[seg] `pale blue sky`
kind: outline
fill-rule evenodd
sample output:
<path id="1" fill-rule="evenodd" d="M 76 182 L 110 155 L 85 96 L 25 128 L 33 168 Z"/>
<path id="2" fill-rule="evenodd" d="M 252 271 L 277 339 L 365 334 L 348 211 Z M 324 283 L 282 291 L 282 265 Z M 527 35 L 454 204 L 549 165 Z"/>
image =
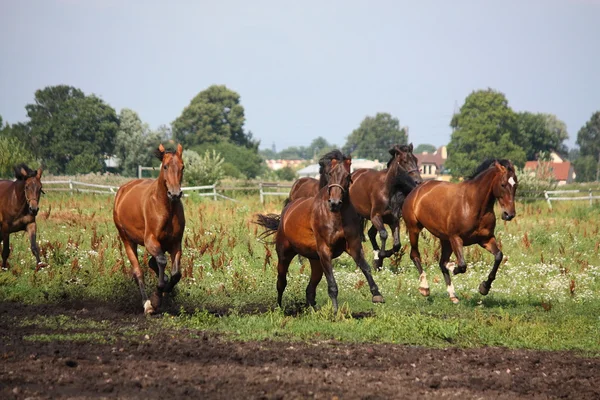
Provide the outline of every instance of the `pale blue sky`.
<path id="1" fill-rule="evenodd" d="M 470 91 L 490 87 L 503 92 L 514 110 L 553 113 L 566 122 L 570 136 L 568 145 L 573 148 L 578 130 L 600 106 L 600 0 L 408 1 L 311 1 L 256 0 L 230 1 L 64 0 L 0 0 L 0 115 L 10 123 L 26 120 L 24 105 L 33 102 L 35 90 L 49 85 L 68 84 L 99 96 L 116 109 L 133 108 L 152 127 L 171 123 L 196 94 L 213 84 L 223 84 L 239 93 L 246 112 L 246 127 L 266 147 L 306 146 L 319 135 L 340 146 L 366 116 L 388 111 L 409 128 L 409 140 L 416 143 L 446 144 L 450 138 L 449 121 L 456 104 L 459 108 Z"/>

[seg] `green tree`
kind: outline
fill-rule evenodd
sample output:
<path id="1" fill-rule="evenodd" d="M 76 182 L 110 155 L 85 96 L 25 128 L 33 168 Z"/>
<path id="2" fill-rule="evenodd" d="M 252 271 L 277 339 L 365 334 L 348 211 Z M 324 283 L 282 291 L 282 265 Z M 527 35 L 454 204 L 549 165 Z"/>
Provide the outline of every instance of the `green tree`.
<path id="1" fill-rule="evenodd" d="M 13 137 L 4 135 L 4 133 L 7 128 L 5 127 L 0 135 L 0 178 L 10 179 L 14 178 L 14 166 L 21 163 L 25 163 L 32 168 L 36 168 L 37 161 L 34 155 L 27 149 L 25 144 Z"/>
<path id="2" fill-rule="evenodd" d="M 286 166 L 275 171 L 275 173 L 278 179 L 286 181 L 291 181 L 296 179 L 297 175 L 293 168 Z"/>
<path id="3" fill-rule="evenodd" d="M 40 157 L 52 173 L 64 173 L 67 165 L 79 155 L 87 155 L 83 159 L 90 160 L 94 158 L 102 163 L 105 156 L 113 153 L 114 141 L 118 125 L 118 119 L 114 109 L 94 95 L 87 96 L 79 89 L 64 85 L 59 85 L 37 90 L 35 94 L 35 103 L 26 105 L 27 114 L 30 120 L 27 124 L 29 128 L 28 136 L 29 146 L 36 156 Z"/>
<path id="4" fill-rule="evenodd" d="M 517 166 L 522 167 L 526 159 L 525 151 L 520 147 L 516 138 L 517 116 L 509 106 L 504 94 L 491 89 L 472 92 L 466 99 L 459 112 L 453 116 L 450 124 L 453 130 L 448 148 L 448 159 L 445 165 L 450 171 L 454 178 L 462 177 L 469 174 L 484 160 L 488 158 L 508 158 Z"/>
<path id="5" fill-rule="evenodd" d="M 229 177 L 254 179 L 261 174 L 266 165 L 258 153 L 256 149 L 241 146 L 228 142 L 220 142 L 222 143 L 205 144 L 190 148 L 199 154 L 203 154 L 207 151 L 214 151 L 219 154 L 224 160 L 223 167 Z"/>
<path id="6" fill-rule="evenodd" d="M 153 160 L 153 150 L 157 148 L 161 138 L 159 132 L 151 132 L 147 124 L 143 124 L 136 111 L 125 108 L 120 111 L 119 118 L 120 124 L 116 136 L 114 153 L 119 159 L 119 169 L 121 173 L 126 176 L 136 176 L 139 165 L 146 166 L 151 165 Z"/>
<path id="7" fill-rule="evenodd" d="M 389 158 L 388 150 L 395 144 L 407 144 L 407 131 L 406 127 L 401 127 L 398 119 L 393 117 L 388 113 L 377 113 L 374 117 L 368 116 L 361 122 L 360 126 L 356 129 L 347 137 L 347 141 L 343 148 L 344 153 L 351 153 L 353 157 L 383 160 Z"/>
<path id="8" fill-rule="evenodd" d="M 555 115 L 539 113 L 522 112 L 517 114 L 517 124 L 518 134 L 516 138 L 518 143 L 525 151 L 527 160 L 535 160 L 539 152 L 546 152 L 555 151 L 562 155 L 566 155 L 568 151 L 564 142 L 568 137 L 568 133 L 566 129 L 566 124 L 558 119 Z"/>
<path id="9" fill-rule="evenodd" d="M 600 111 L 596 111 L 582 128 L 578 131 L 576 143 L 580 149 L 580 157 L 576 160 L 574 164 L 577 176 L 576 179 L 581 182 L 588 181 L 598 180 L 600 173 Z"/>
<path id="10" fill-rule="evenodd" d="M 323 137 L 319 136 L 313 140 L 306 150 L 306 152 L 310 159 L 317 161 L 322 156 L 336 147 L 335 145 L 331 144 Z"/>
<path id="11" fill-rule="evenodd" d="M 413 153 L 418 154 L 426 152 L 428 153 L 432 153 L 436 151 L 437 149 L 434 145 L 430 144 L 421 144 L 417 145 L 413 152 Z"/>
<path id="12" fill-rule="evenodd" d="M 223 168 L 224 159 L 215 151 L 206 151 L 203 156 L 192 150 L 184 150 L 183 157 L 185 167 L 184 182 L 188 185 L 192 186 L 211 185 L 218 182 L 222 179 L 224 171 Z"/>
<path id="13" fill-rule="evenodd" d="M 214 85 L 201 92 L 191 100 L 190 104 L 184 109 L 182 113 L 173 123 L 173 139 L 189 147 L 209 143 L 231 142 L 241 146 L 258 149 L 258 142 L 253 140 L 251 132 L 245 134 L 244 129 L 245 118 L 243 107 L 240 103 L 240 95 L 223 85 Z"/>

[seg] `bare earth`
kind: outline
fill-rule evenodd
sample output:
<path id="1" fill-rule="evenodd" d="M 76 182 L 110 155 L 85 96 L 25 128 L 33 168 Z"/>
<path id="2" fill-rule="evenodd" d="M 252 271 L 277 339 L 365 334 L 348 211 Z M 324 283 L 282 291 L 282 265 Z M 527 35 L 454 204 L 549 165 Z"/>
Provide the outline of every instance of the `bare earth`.
<path id="1" fill-rule="evenodd" d="M 169 399 L 178 397 L 204 399 L 386 399 L 407 398 L 411 399 L 448 398 L 475 399 L 553 398 L 600 399 L 600 358 L 588 358 L 569 352 L 543 352 L 497 348 L 440 350 L 389 344 L 345 344 L 337 342 L 296 343 L 267 341 L 259 342 L 234 342 L 200 331 L 162 331 L 149 337 L 123 334 L 133 325 L 138 332 L 152 325 L 143 316 L 96 305 L 61 305 L 28 306 L 12 303 L 0 303 L 0 399 L 99 398 Z M 56 341 L 48 343 L 23 339 L 29 335 L 52 332 L 13 323 L 16 319 L 33 318 L 38 315 L 68 315 L 95 321 L 108 321 L 108 330 L 119 332 L 117 342 L 108 344 Z"/>

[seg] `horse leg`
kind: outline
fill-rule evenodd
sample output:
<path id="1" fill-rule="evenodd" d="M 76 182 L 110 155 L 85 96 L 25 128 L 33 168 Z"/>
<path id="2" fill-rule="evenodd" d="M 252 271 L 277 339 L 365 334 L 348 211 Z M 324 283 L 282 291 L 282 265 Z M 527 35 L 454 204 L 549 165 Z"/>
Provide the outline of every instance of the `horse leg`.
<path id="1" fill-rule="evenodd" d="M 452 283 L 449 271 L 447 267 L 448 262 L 452 253 L 452 246 L 448 240 L 440 240 L 441 244 L 441 253 L 439 265 L 441 270 L 447 287 L 447 291 L 449 295 L 451 301 L 456 304 L 459 300 L 456 295 L 454 287 Z"/>
<path id="2" fill-rule="evenodd" d="M 159 308 L 162 300 L 162 296 L 166 285 L 166 280 L 164 272 L 167 262 L 167 258 L 159 242 L 152 236 L 147 236 L 144 240 L 144 244 L 149 252 L 155 260 L 158 268 L 157 287 L 151 298 L 151 304 L 156 311 Z"/>
<path id="3" fill-rule="evenodd" d="M 393 245 L 392 249 L 385 251 L 385 258 L 390 257 L 396 253 L 400 250 L 399 226 L 399 220 L 395 220 L 392 224 L 389 225 L 392 231 L 393 237 Z"/>
<path id="4" fill-rule="evenodd" d="M 172 266 L 170 279 L 166 283 L 163 291 L 168 293 L 172 291 L 175 285 L 179 282 L 181 278 L 180 265 L 181 253 L 182 255 L 181 243 L 179 243 L 170 251 Z"/>
<path id="5" fill-rule="evenodd" d="M 317 286 L 321 280 L 323 275 L 323 269 L 320 261 L 310 259 L 311 269 L 311 275 L 309 283 L 306 289 L 306 297 L 307 305 L 313 307 L 313 309 L 316 309 L 316 290 Z"/>
<path id="6" fill-rule="evenodd" d="M 39 251 L 36 240 L 36 223 L 34 222 L 27 225 L 26 230 L 28 234 L 30 241 L 30 246 L 32 253 L 36 259 L 36 270 L 46 265 L 42 263 L 40 258 Z"/>
<path id="7" fill-rule="evenodd" d="M 495 259 L 493 267 L 488 276 L 487 281 L 482 281 L 479 287 L 479 292 L 483 295 L 487 295 L 491 287 L 492 283 L 496 277 L 496 273 L 503 258 L 503 253 L 499 249 L 497 245 L 496 240 L 493 235 L 491 238 L 481 244 L 481 246 L 490 252 L 494 255 Z"/>
<path id="8" fill-rule="evenodd" d="M 461 238 L 457 236 L 454 236 L 449 238 L 450 243 L 453 251 L 457 258 L 458 267 L 454 267 L 452 271 L 454 275 L 465 273 L 467 268 L 466 263 L 464 259 L 463 252 L 463 243 Z"/>
<path id="9" fill-rule="evenodd" d="M 138 284 L 142 299 L 142 304 L 144 308 L 144 314 L 153 314 L 155 310 L 147 296 L 145 288 L 144 277 L 142 270 L 141 270 L 137 256 L 137 244 L 131 242 L 122 234 L 121 237 L 125 250 L 127 256 L 131 264 L 133 275 L 135 279 Z"/>
<path id="10" fill-rule="evenodd" d="M 10 252 L 9 236 L 9 232 L 8 227 L 4 227 L 2 230 L 2 240 L 3 244 L 2 253 L 2 269 L 6 269 L 7 267 L 7 260 L 9 256 Z"/>
<path id="11" fill-rule="evenodd" d="M 338 308 L 338 303 L 337 299 L 338 293 L 338 287 L 333 273 L 333 269 L 331 259 L 331 253 L 328 247 L 323 244 L 318 251 L 319 258 L 327 281 L 328 287 L 328 294 L 332 302 L 334 314 L 337 314 Z"/>
<path id="12" fill-rule="evenodd" d="M 415 226 L 409 229 L 409 239 L 411 246 L 410 257 L 417 269 L 419 273 L 419 292 L 424 296 L 430 296 L 430 291 L 427 279 L 426 274 L 423 270 L 421 263 L 420 253 L 418 247 L 418 239 L 422 228 L 417 227 L 419 226 Z"/>
<path id="13" fill-rule="evenodd" d="M 379 270 L 382 268 L 383 260 L 386 256 L 385 249 L 385 243 L 387 239 L 388 235 L 387 231 L 384 226 L 382 218 L 378 215 L 371 216 L 371 220 L 374 229 L 376 229 L 379 234 L 381 242 L 381 247 L 378 251 L 377 258 L 374 258 L 374 262 L 375 268 Z"/>
<path id="14" fill-rule="evenodd" d="M 372 294 L 372 303 L 383 303 L 385 302 L 383 297 L 379 291 L 377 284 L 375 283 L 371 273 L 371 268 L 366 260 L 364 256 L 364 252 L 360 242 L 357 238 L 351 242 L 349 240 L 348 244 L 347 253 L 352 257 L 363 273 L 369 285 L 370 290 Z"/>

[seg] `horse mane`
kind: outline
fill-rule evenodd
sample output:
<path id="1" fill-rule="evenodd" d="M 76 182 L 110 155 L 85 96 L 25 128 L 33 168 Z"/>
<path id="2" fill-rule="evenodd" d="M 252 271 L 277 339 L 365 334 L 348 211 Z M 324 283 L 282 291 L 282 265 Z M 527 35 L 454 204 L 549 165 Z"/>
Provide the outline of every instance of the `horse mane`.
<path id="1" fill-rule="evenodd" d="M 19 164 L 14 167 L 15 177 L 18 180 L 25 180 L 29 178 L 33 177 L 37 175 L 37 171 L 35 171 L 29 168 L 25 163 L 20 163 L 22 164 Z M 21 171 L 23 170 L 27 171 L 25 176 L 24 176 Z"/>
<path id="2" fill-rule="evenodd" d="M 409 145 L 395 145 L 388 151 L 391 155 L 391 157 L 387 164 L 387 168 L 389 169 L 393 161 L 398 153 L 403 152 L 408 153 L 412 152 L 411 146 Z"/>
<path id="3" fill-rule="evenodd" d="M 514 172 L 514 168 L 510 160 L 506 159 L 498 159 L 494 158 L 492 159 L 487 159 L 482 162 L 475 170 L 471 175 L 464 179 L 467 180 L 471 180 L 480 174 L 488 169 L 496 162 L 497 162 L 501 165 L 509 170 Z"/>
<path id="4" fill-rule="evenodd" d="M 343 154 L 339 149 L 335 149 L 322 156 L 319 160 L 319 175 L 320 173 L 319 182 L 319 187 L 322 188 L 328 184 L 328 177 L 325 171 L 326 167 L 330 164 L 332 160 L 343 161 L 349 157 Z"/>

